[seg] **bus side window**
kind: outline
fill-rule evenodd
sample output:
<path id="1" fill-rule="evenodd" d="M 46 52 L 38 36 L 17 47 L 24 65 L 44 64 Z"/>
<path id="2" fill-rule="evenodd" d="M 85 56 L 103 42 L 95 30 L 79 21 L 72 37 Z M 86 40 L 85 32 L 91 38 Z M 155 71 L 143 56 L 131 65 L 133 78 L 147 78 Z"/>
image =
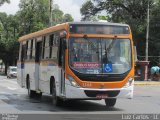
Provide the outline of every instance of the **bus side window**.
<path id="1" fill-rule="evenodd" d="M 52 58 L 52 52 L 54 45 L 53 44 L 54 38 L 54 34 L 51 34 L 49 37 L 49 58 Z"/>
<path id="2" fill-rule="evenodd" d="M 29 59 L 32 59 L 32 55 L 33 47 L 33 38 L 31 41 L 30 47 L 29 51 L 30 49 L 30 55 Z"/>
<path id="3" fill-rule="evenodd" d="M 35 55 L 35 62 L 39 62 L 38 63 L 41 61 L 42 57 L 42 48 L 43 48 L 42 44 L 43 46 L 42 41 L 36 41 Z"/>
<path id="4" fill-rule="evenodd" d="M 43 46 L 42 47 L 43 49 L 42 52 L 43 50 L 42 55 L 42 59 L 44 59 L 45 48 L 45 44 L 46 38 L 44 35 L 43 40 Z"/>
<path id="5" fill-rule="evenodd" d="M 46 36 L 45 45 L 45 46 L 44 50 L 45 48 L 44 53 L 44 59 L 48 59 L 49 57 L 49 51 L 50 53 L 49 48 L 49 35 Z"/>
<path id="6" fill-rule="evenodd" d="M 59 41 L 58 46 L 58 65 L 61 66 L 62 66 L 62 41 L 59 37 L 59 40 L 58 43 Z"/>
<path id="7" fill-rule="evenodd" d="M 21 46 L 20 50 L 21 54 L 20 52 L 20 56 L 19 60 L 22 62 L 24 62 L 25 56 L 25 49 L 26 45 L 22 45 L 23 44 L 21 44 L 20 48 Z"/>
<path id="8" fill-rule="evenodd" d="M 64 38 L 60 38 L 59 42 L 58 53 L 58 65 L 63 67 L 64 69 L 64 62 L 65 60 L 64 61 L 65 54 L 64 50 L 65 52 L 63 45 L 64 45 L 63 42 Z"/>
<path id="9" fill-rule="evenodd" d="M 22 62 L 23 55 L 21 54 L 23 54 L 22 47 L 22 43 L 20 43 L 19 51 L 19 55 L 18 60 Z"/>
<path id="10" fill-rule="evenodd" d="M 31 55 L 30 56 L 31 49 L 30 51 L 31 47 L 31 41 L 32 40 L 28 41 L 28 45 L 27 52 L 27 60 L 29 60 Z"/>
<path id="11" fill-rule="evenodd" d="M 35 59 L 35 39 L 33 39 L 31 43 L 31 57 L 29 58 L 34 59 Z"/>
<path id="12" fill-rule="evenodd" d="M 27 58 L 27 52 L 28 46 L 28 42 L 27 40 L 24 50 L 25 53 L 24 56 L 25 61 Z"/>

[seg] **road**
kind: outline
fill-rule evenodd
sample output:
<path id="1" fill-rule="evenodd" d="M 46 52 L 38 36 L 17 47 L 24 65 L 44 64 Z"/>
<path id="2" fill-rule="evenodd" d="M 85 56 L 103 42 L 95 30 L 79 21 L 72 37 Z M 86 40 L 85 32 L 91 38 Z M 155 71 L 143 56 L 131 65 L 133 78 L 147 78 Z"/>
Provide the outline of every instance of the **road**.
<path id="1" fill-rule="evenodd" d="M 64 106 L 58 107 L 53 106 L 51 100 L 51 96 L 45 95 L 44 94 L 41 100 L 31 99 L 29 99 L 27 95 L 27 90 L 19 87 L 17 83 L 16 79 L 7 79 L 6 76 L 0 76 L 0 113 L 19 113 L 46 114 L 125 114 L 129 113 L 133 114 L 136 113 L 141 114 L 154 113 L 160 113 L 160 87 L 158 86 L 135 86 L 134 97 L 133 99 L 118 99 L 116 104 L 114 108 L 106 108 L 105 104 L 103 100 L 99 101 L 85 100 L 87 101 L 78 101 L 66 102 Z"/>

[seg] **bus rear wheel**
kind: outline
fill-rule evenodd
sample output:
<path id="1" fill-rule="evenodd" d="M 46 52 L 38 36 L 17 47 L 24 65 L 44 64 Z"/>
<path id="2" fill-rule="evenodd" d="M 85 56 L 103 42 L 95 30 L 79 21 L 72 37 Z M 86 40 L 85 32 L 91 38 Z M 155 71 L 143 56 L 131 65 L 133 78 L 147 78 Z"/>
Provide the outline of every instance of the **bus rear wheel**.
<path id="1" fill-rule="evenodd" d="M 105 103 L 107 107 L 114 107 L 116 103 L 116 100 L 118 99 L 114 98 L 107 98 L 106 100 L 105 98 Z"/>
<path id="2" fill-rule="evenodd" d="M 56 87 L 55 82 L 53 82 L 52 91 L 52 101 L 53 105 L 58 106 L 62 105 L 62 101 L 63 102 L 56 94 Z"/>

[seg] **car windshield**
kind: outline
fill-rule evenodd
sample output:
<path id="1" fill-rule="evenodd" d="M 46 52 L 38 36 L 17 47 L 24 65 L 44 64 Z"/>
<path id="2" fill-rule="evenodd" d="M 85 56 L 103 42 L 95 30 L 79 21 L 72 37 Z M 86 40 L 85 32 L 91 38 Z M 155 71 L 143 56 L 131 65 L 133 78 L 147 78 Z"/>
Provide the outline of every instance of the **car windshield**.
<path id="1" fill-rule="evenodd" d="M 13 72 L 17 72 L 17 68 L 11 68 L 12 73 Z"/>
<path id="2" fill-rule="evenodd" d="M 70 67 L 78 72 L 88 74 L 121 74 L 126 72 L 130 70 L 131 68 L 131 43 L 129 39 L 111 38 L 81 38 L 71 37 L 69 41 L 69 61 Z"/>

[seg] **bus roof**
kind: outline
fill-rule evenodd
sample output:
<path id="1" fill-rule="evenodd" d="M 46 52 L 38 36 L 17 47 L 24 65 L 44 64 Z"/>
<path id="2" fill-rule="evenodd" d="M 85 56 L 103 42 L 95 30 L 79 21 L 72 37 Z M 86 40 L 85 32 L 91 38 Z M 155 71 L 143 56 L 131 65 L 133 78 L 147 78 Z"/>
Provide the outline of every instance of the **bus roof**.
<path id="1" fill-rule="evenodd" d="M 105 22 L 96 22 L 86 21 L 82 21 L 80 22 L 71 22 L 59 24 L 55 26 L 50 27 L 39 31 L 28 34 L 23 36 L 18 39 L 19 42 L 23 41 L 37 37 L 43 36 L 44 35 L 58 30 L 67 29 L 67 25 L 105 25 L 120 26 L 129 26 L 126 24 L 115 23 Z"/>
<path id="2" fill-rule="evenodd" d="M 128 26 L 130 25 L 118 23 L 104 22 L 97 22 L 93 21 L 95 22 L 89 21 L 83 21 L 81 22 L 71 22 L 68 24 L 72 24 L 85 25 L 106 25 L 119 26 Z"/>
<path id="3" fill-rule="evenodd" d="M 58 25 L 47 28 L 44 29 L 39 31 L 28 34 L 23 36 L 18 39 L 19 42 L 23 41 L 37 37 L 39 37 L 52 32 L 64 29 L 66 29 L 66 27 L 68 23 L 64 23 L 62 24 L 58 24 Z"/>

